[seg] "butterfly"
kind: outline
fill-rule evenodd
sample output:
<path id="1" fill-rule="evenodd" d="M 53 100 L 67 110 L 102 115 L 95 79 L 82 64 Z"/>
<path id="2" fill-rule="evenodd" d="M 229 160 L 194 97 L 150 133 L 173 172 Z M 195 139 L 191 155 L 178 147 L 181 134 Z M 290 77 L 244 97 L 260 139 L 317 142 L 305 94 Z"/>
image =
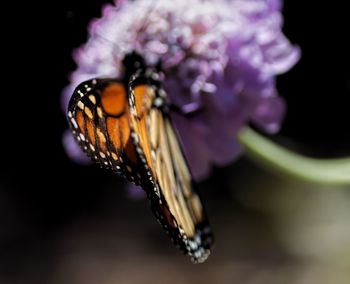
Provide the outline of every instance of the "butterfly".
<path id="1" fill-rule="evenodd" d="M 84 151 L 96 162 L 102 166 L 119 174 L 143 188 L 150 202 L 153 213 L 163 228 L 173 241 L 175 245 L 191 257 L 192 261 L 196 263 L 205 261 L 209 254 L 214 241 L 211 229 L 201 200 L 198 193 L 178 138 L 169 114 L 171 105 L 159 79 L 160 75 L 156 68 L 147 68 L 143 57 L 134 52 L 125 56 L 124 62 L 125 76 L 121 79 L 111 78 L 91 79 L 80 84 L 75 90 L 70 100 L 68 108 L 68 121 L 75 139 Z"/>

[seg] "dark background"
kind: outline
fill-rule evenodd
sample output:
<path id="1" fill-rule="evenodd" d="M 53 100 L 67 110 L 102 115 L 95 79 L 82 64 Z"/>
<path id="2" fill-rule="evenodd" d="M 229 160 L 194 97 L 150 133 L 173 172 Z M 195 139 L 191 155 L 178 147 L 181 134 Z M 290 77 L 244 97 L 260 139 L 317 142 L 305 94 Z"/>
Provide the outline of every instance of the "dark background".
<path id="1" fill-rule="evenodd" d="M 148 283 L 156 273 L 162 279 L 176 279 L 180 281 L 221 279 L 223 283 L 230 280 L 246 280 L 251 271 L 275 268 L 287 263 L 301 264 L 299 260 L 281 245 L 266 209 L 258 210 L 242 197 L 247 192 L 258 199 L 268 193 L 248 180 L 252 175 L 257 184 L 261 182 L 281 188 L 287 183 L 280 177 L 264 171 L 243 158 L 228 168 L 214 169 L 214 175 L 200 185 L 218 238 L 216 251 L 207 265 L 205 278 L 198 266 L 194 268 L 172 248 L 149 212 L 147 200 L 129 200 L 124 187 L 125 183 L 117 177 L 94 166 L 84 167 L 72 163 L 66 156 L 61 144 L 61 136 L 67 125 L 60 106 L 61 89 L 68 84 L 68 73 L 76 68 L 71 56 L 72 50 L 86 41 L 88 24 L 92 18 L 100 16 L 101 6 L 105 1 L 62 0 L 51 3 L 27 3 L 28 7 L 20 5 L 9 10 L 16 24 L 4 34 L 5 46 L 11 50 L 3 54 L 3 62 L 7 57 L 11 64 L 3 70 L 9 77 L 5 76 L 2 109 L 4 127 L 2 137 L 2 166 L 0 178 L 0 283 L 120 283 L 100 279 L 105 274 L 130 284 L 135 279 L 136 263 L 143 283 Z M 300 0 L 286 0 L 284 7 L 285 24 L 284 31 L 293 43 L 298 44 L 302 50 L 302 60 L 288 73 L 278 78 L 278 89 L 288 104 L 288 112 L 281 132 L 272 139 L 315 157 L 336 157 L 350 154 L 349 108 L 350 104 L 350 51 L 349 36 L 350 18 L 344 1 L 308 3 Z M 308 194 L 306 188 L 297 198 Z M 257 234 L 265 241 L 255 240 Z M 227 274 L 226 267 L 234 274 Z M 173 277 L 164 276 L 168 271 Z M 119 271 L 116 276 L 110 271 Z"/>

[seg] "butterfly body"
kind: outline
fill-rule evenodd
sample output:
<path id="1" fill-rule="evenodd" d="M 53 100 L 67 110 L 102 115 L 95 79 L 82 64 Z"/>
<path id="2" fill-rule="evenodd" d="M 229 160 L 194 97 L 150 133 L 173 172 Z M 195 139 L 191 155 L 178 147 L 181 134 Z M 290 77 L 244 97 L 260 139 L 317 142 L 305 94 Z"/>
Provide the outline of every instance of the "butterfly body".
<path id="1" fill-rule="evenodd" d="M 177 246 L 191 257 L 194 262 L 203 262 L 209 254 L 213 242 L 213 238 L 208 221 L 187 163 L 170 118 L 168 98 L 159 81 L 159 75 L 155 69 L 147 68 L 141 56 L 134 53 L 125 57 L 124 64 L 125 70 L 123 79 L 93 79 L 80 84 L 73 94 L 68 107 L 68 120 L 76 139 L 84 151 L 97 163 L 120 174 L 144 189 L 150 201 L 153 212 L 159 222 Z"/>

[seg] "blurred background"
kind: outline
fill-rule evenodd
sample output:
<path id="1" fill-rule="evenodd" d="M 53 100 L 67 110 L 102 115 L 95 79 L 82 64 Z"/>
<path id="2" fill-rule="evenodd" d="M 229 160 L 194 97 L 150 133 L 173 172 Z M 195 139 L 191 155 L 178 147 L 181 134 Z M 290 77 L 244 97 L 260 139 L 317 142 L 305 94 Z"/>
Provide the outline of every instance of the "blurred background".
<path id="1" fill-rule="evenodd" d="M 100 15 L 102 0 L 63 0 L 44 4 L 27 3 L 9 11 L 19 25 L 10 30 L 6 46 L 13 50 L 13 63 L 7 70 L 10 79 L 2 84 L 10 89 L 3 94 L 7 101 L 2 102 L 3 127 L 0 185 L 0 284 L 31 284 L 198 283 L 245 283 L 249 284 L 276 283 L 311 284 L 350 283 L 350 188 L 305 184 L 282 177 L 259 167 L 244 157 L 229 167 L 214 169 L 213 175 L 199 186 L 216 236 L 216 246 L 209 260 L 204 265 L 194 265 L 172 245 L 152 216 L 147 199 L 130 199 L 122 179 L 95 166 L 84 167 L 72 163 L 66 156 L 61 144 L 61 135 L 68 125 L 60 108 L 60 92 L 68 82 L 68 73 L 76 68 L 71 56 L 71 51 L 87 40 L 87 25 L 91 19 Z M 350 104 L 350 45 L 348 40 L 350 19 L 345 1 L 306 3 L 300 0 L 285 0 L 283 13 L 285 17 L 284 33 L 302 49 L 302 59 L 291 72 L 278 78 L 278 89 L 288 104 L 288 111 L 282 131 L 271 139 L 298 152 L 317 157 L 338 157 L 350 154 L 349 108 Z M 42 121 L 51 121 L 49 127 Z"/>

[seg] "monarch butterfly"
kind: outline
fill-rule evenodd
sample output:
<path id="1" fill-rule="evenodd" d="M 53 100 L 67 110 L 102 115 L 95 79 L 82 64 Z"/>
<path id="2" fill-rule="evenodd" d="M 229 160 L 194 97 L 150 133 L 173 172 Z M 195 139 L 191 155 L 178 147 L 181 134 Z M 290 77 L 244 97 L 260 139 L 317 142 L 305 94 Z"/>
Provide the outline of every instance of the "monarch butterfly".
<path id="1" fill-rule="evenodd" d="M 187 163 L 173 127 L 169 113 L 169 105 L 166 93 L 162 87 L 159 79 L 159 75 L 155 69 L 147 68 L 142 57 L 134 53 L 125 56 L 124 62 L 125 74 L 123 79 L 94 79 L 81 83 L 75 90 L 70 100 L 68 108 L 68 120 L 74 136 L 82 148 L 95 162 L 124 176 L 144 189 L 149 199 L 153 213 L 164 229 L 170 236 L 176 246 L 189 255 L 193 262 L 204 262 L 208 256 L 214 239 L 208 221 Z"/>

